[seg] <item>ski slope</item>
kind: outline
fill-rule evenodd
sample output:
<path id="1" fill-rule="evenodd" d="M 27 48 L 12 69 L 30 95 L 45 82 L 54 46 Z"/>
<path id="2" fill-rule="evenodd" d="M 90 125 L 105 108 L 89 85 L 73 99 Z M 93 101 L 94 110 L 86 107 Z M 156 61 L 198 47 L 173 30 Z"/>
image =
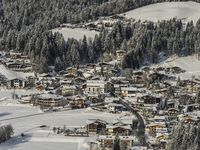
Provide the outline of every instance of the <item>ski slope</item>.
<path id="1" fill-rule="evenodd" d="M 125 13 L 125 17 L 129 18 L 133 18 L 137 20 L 146 21 L 151 21 L 155 22 L 163 20 L 168 20 L 172 18 L 182 19 L 186 19 L 186 21 L 191 21 L 192 19 L 195 23 L 200 17 L 200 3 L 193 2 L 189 1 L 190 2 L 166 2 L 149 5 L 136 9 L 129 11 Z"/>
<path id="2" fill-rule="evenodd" d="M 64 37 L 64 38 L 67 42 L 68 38 L 73 38 L 77 40 L 79 40 L 83 39 L 84 35 L 88 38 L 92 38 L 93 39 L 97 33 L 98 35 L 99 33 L 99 32 L 92 30 L 90 30 L 82 28 L 71 28 L 66 27 L 62 28 L 57 28 L 52 30 L 53 33 L 57 32 L 61 33 Z"/>

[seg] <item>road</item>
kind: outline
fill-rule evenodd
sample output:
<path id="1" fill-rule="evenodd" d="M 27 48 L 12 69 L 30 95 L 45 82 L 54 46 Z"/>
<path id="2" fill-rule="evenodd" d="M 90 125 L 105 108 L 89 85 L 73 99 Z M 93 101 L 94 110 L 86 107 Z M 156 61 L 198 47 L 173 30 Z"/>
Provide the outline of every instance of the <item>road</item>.
<path id="1" fill-rule="evenodd" d="M 148 146 L 148 143 L 146 142 L 145 131 L 145 124 L 143 119 L 141 115 L 136 111 L 135 111 L 133 107 L 122 99 L 120 97 L 120 103 L 123 105 L 137 117 L 139 123 L 138 126 L 138 134 L 139 142 L 144 146 Z"/>

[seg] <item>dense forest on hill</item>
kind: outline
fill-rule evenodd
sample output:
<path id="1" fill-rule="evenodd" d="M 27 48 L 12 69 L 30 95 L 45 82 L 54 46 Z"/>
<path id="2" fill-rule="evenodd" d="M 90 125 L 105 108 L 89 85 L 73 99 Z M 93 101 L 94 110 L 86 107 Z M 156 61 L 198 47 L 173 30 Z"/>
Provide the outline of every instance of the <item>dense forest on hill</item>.
<path id="1" fill-rule="evenodd" d="M 53 34 L 49 31 L 63 23 L 74 23 L 85 22 L 89 20 L 94 20 L 101 16 L 106 16 L 123 12 L 146 5 L 154 3 L 168 1 L 166 0 L 52 0 L 0 0 L 0 50 L 14 50 L 22 52 L 29 55 L 34 63 L 39 64 L 38 68 L 40 72 L 46 71 L 47 65 L 55 65 L 57 70 L 65 68 L 66 66 L 89 62 L 96 62 L 105 52 L 110 53 L 114 53 L 117 49 L 122 48 L 128 51 L 128 54 L 123 63 L 123 67 L 128 67 L 137 68 L 146 63 L 157 62 L 157 56 L 158 52 L 164 51 L 168 54 L 178 53 L 189 54 L 199 51 L 199 28 L 200 24 L 199 21 L 195 27 L 192 22 L 188 24 L 186 30 L 183 30 L 182 22 L 175 20 L 162 22 L 155 26 L 154 24 L 150 22 L 145 24 L 139 22 L 130 24 L 125 26 L 118 22 L 110 33 L 105 29 L 93 40 L 85 38 L 81 41 L 70 39 L 65 43 L 63 36 L 59 33 Z M 144 59 L 149 58 L 148 61 Z M 200 2 L 200 0 L 195 1 Z"/>
<path id="2" fill-rule="evenodd" d="M 171 141 L 170 141 L 168 145 L 167 150 L 199 150 L 200 148 L 200 124 L 196 125 L 192 124 L 186 124 L 182 122 L 179 122 L 179 123 L 175 128 L 173 132 L 173 137 Z"/>

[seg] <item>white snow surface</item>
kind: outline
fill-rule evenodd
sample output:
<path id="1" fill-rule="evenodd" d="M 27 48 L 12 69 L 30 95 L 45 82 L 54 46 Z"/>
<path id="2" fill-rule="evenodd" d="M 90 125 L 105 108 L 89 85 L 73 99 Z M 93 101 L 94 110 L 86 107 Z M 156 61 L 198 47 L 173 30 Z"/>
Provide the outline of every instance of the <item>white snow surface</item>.
<path id="1" fill-rule="evenodd" d="M 77 40 L 79 40 L 83 39 L 84 35 L 88 38 L 90 38 L 94 39 L 95 35 L 98 34 L 99 34 L 99 32 L 92 30 L 90 30 L 82 28 L 71 28 L 66 27 L 62 28 L 57 28 L 52 30 L 53 33 L 57 32 L 61 33 L 64 37 L 65 40 L 68 40 L 68 38 L 73 38 Z"/>
<path id="2" fill-rule="evenodd" d="M 129 11 L 125 13 L 125 17 L 129 18 L 133 18 L 137 20 L 146 21 L 151 21 L 155 22 L 163 20 L 168 20 L 173 18 L 182 19 L 186 18 L 186 21 L 191 21 L 192 19 L 195 23 L 200 17 L 200 3 L 194 2 L 188 1 L 190 2 L 166 2 L 148 5 L 140 8 Z"/>
<path id="3" fill-rule="evenodd" d="M 10 80 L 10 79 L 19 78 L 25 79 L 25 78 L 30 76 L 34 76 L 34 73 L 32 72 L 28 73 L 18 72 L 7 69 L 4 65 L 0 64 L 0 74 L 4 75 L 6 78 Z"/>
<path id="4" fill-rule="evenodd" d="M 63 135 L 55 135 L 52 131 L 52 127 L 63 127 L 64 124 L 67 127 L 82 127 L 86 125 L 87 119 L 102 119 L 111 122 L 115 119 L 119 118 L 123 115 L 117 114 L 111 114 L 103 112 L 99 112 L 92 109 L 91 108 L 75 110 L 71 110 L 67 111 L 50 113 L 43 113 L 39 112 L 36 108 L 21 106 L 16 106 L 0 106 L 0 124 L 10 124 L 13 126 L 15 134 L 10 140 L 0 145 L 0 150 L 11 150 L 9 149 L 16 150 L 48 150 L 84 150 L 88 148 L 87 141 L 95 141 L 97 137 L 94 135 L 90 135 L 90 137 L 67 137 Z M 42 129 L 38 127 L 41 125 L 46 125 L 51 127 L 47 129 Z M 25 116 L 33 114 L 33 116 L 24 117 L 15 119 L 15 117 Z M 25 134 L 25 138 L 20 136 L 21 132 Z M 10 120 L 5 120 L 5 119 L 13 118 Z M 34 115 L 38 113 L 40 115 Z"/>
<path id="5" fill-rule="evenodd" d="M 171 57 L 166 60 L 162 62 L 155 66 L 171 67 L 176 66 L 177 66 L 187 71 L 184 73 L 178 74 L 178 76 L 182 77 L 184 79 L 191 79 L 193 75 L 194 76 L 198 78 L 200 78 L 200 60 L 198 60 L 196 56 L 179 57 L 175 56 L 176 57 Z"/>

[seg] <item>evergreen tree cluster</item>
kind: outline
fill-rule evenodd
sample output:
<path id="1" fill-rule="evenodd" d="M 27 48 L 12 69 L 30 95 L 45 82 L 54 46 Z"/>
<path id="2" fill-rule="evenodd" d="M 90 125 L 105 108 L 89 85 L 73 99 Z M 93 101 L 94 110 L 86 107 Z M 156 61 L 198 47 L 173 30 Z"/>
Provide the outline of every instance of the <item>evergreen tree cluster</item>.
<path id="1" fill-rule="evenodd" d="M 182 122 L 180 122 L 175 128 L 173 134 L 171 142 L 168 145 L 167 150 L 199 150 L 200 148 L 200 125 L 189 124 L 185 124 Z"/>
<path id="2" fill-rule="evenodd" d="M 13 127 L 10 125 L 6 125 L 4 126 L 0 126 L 0 143 L 4 142 L 9 139 L 10 139 L 12 134 L 13 134 Z"/>
<path id="3" fill-rule="evenodd" d="M 192 23 L 188 23 L 185 31 L 181 21 L 174 20 L 161 22 L 156 25 L 151 22 L 144 24 L 140 22 L 124 25 L 123 23 L 119 22 L 115 24 L 111 32 L 106 29 L 102 30 L 99 36 L 97 34 L 94 39 L 87 39 L 87 37 L 80 41 L 74 39 L 70 39 L 66 42 L 60 33 L 52 34 L 50 30 L 64 23 L 76 23 L 85 22 L 89 20 L 94 20 L 101 16 L 106 16 L 123 12 L 146 5 L 154 3 L 168 1 L 166 0 L 75 0 L 21 0 L 0 0 L 0 50 L 10 51 L 11 50 L 20 51 L 30 56 L 32 62 L 36 64 L 36 68 L 41 72 L 47 71 L 47 65 L 55 65 L 57 70 L 61 70 L 67 66 L 91 62 L 96 62 L 101 59 L 104 53 L 114 54 L 117 49 L 122 49 L 127 50 L 128 53 L 123 62 L 123 67 L 128 68 L 137 68 L 146 63 L 158 61 L 158 52 L 164 51 L 168 54 L 181 53 L 187 54 L 198 53 L 200 49 L 199 44 L 199 21 L 196 26 Z M 196 0 L 195 1 L 200 2 L 200 0 Z"/>
<path id="4" fill-rule="evenodd" d="M 133 25 L 132 30 L 132 36 L 129 41 L 125 41 L 128 48 L 128 53 L 125 58 L 123 62 L 124 68 L 138 68 L 146 64 L 159 62 L 159 53 L 165 53 L 165 55 L 170 56 L 175 54 L 181 56 L 185 56 L 195 54 L 199 59 L 200 53 L 200 49 L 199 45 L 200 39 L 200 19 L 195 26 L 192 21 L 184 25 L 181 20 L 172 19 L 172 20 L 160 22 L 156 25 L 151 22 L 148 22 L 144 24 L 139 22 Z"/>

